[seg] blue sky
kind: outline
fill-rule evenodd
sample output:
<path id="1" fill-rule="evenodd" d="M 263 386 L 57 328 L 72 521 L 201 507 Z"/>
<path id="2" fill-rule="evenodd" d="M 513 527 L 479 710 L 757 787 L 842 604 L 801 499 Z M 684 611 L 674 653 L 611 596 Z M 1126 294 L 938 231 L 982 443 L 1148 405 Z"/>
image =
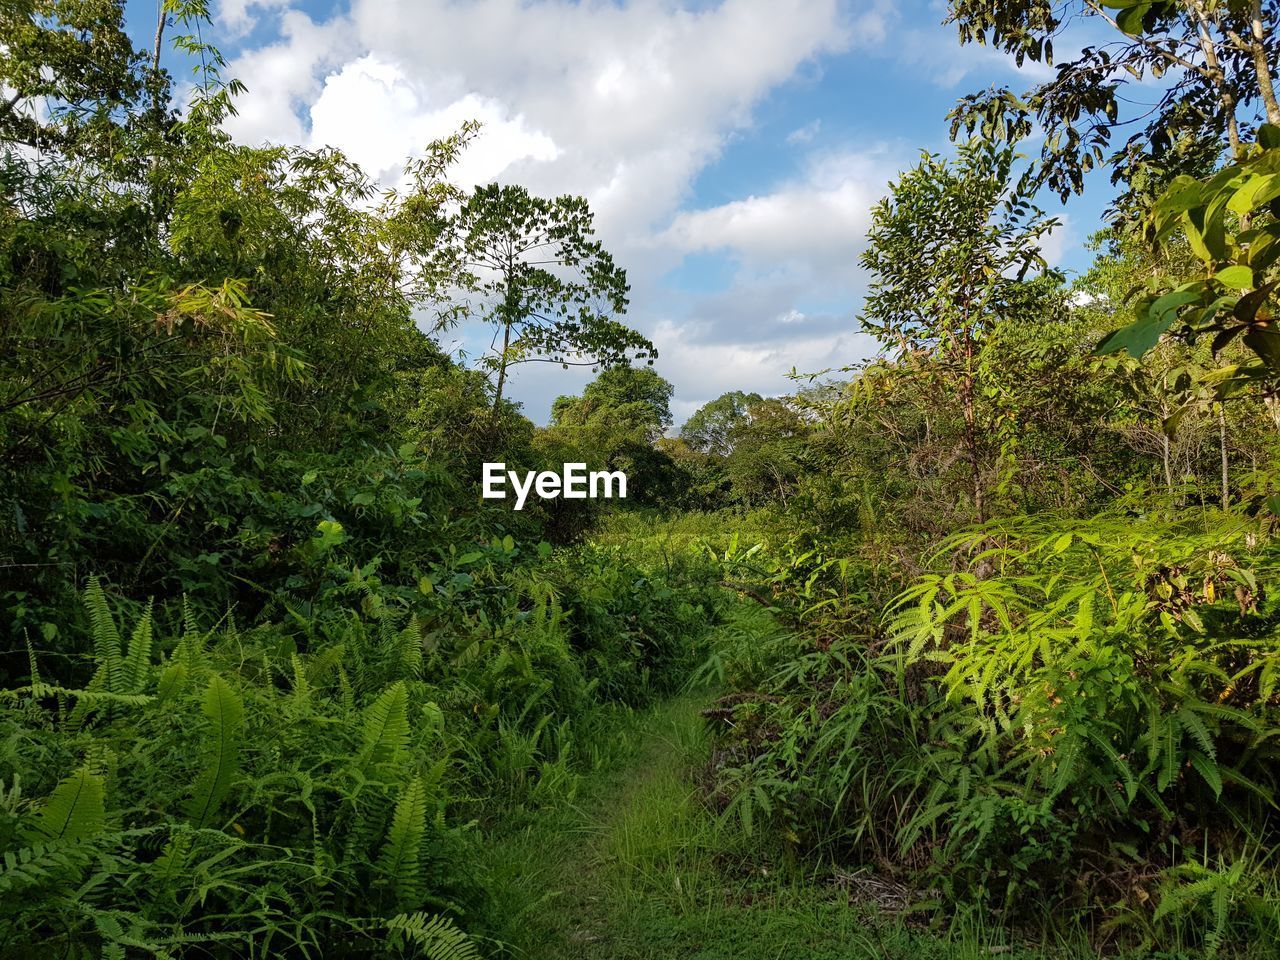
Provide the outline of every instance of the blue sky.
<path id="1" fill-rule="evenodd" d="M 596 209 L 600 237 L 629 272 L 634 290 L 628 321 L 656 341 L 661 355 L 655 367 L 674 383 L 677 421 L 729 388 L 787 393 L 791 368 L 809 372 L 857 362 L 872 350 L 855 322 L 867 279 L 857 266 L 871 207 L 922 149 L 948 152 L 946 113 L 961 95 L 997 83 L 1023 88 L 1046 75 L 1040 66 L 1021 70 L 987 47 L 962 48 L 934 0 L 723 0 L 719 2 L 516 0 L 265 0 L 215 0 L 213 39 L 252 94 L 229 129 L 240 141 L 337 145 L 391 186 L 406 156 L 471 117 L 486 126 L 456 175 L 463 184 L 493 180 L 524 183 L 538 192 L 584 194 Z M 1065 220 L 1048 253 L 1069 272 L 1088 266 L 1082 241 L 1095 229 L 1111 193 L 1104 177 L 1094 176 L 1090 192 L 1061 209 L 1047 196 L 1042 203 Z M 578 391 L 591 374 L 538 364 L 520 369 L 511 391 L 535 421 L 544 422 L 554 396 Z M 474 353 L 489 341 L 479 329 L 444 333 L 444 345 Z M 129 11 L 141 39 L 154 31 L 154 3 L 134 2 Z"/>

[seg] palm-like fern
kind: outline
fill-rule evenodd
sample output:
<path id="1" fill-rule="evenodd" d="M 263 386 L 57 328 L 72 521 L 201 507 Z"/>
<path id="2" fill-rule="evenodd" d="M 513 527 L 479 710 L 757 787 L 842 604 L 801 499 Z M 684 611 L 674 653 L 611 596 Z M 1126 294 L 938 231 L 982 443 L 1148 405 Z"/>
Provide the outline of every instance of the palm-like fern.
<path id="1" fill-rule="evenodd" d="M 119 692 L 137 693 L 145 689 L 151 665 L 153 638 L 152 603 L 148 602 L 146 609 L 131 635 L 127 650 L 122 661 L 124 690 Z"/>
<path id="2" fill-rule="evenodd" d="M 377 871 L 393 891 L 397 907 L 410 907 L 421 903 L 425 887 L 421 861 L 421 850 L 426 831 L 427 791 L 421 777 L 415 777 L 403 788 L 397 801 L 386 841 L 376 865 Z"/>
<path id="3" fill-rule="evenodd" d="M 31 832 L 32 838 L 48 841 L 72 841 L 92 838 L 103 832 L 105 816 L 105 785 L 103 778 L 84 766 L 58 784 L 42 806 Z"/>
<path id="4" fill-rule="evenodd" d="M 421 676 L 423 665 L 422 626 L 417 616 L 413 615 L 406 627 L 397 634 L 398 658 L 400 668 L 405 679 L 416 679 Z"/>
<path id="5" fill-rule="evenodd" d="M 92 640 L 97 669 L 87 688 L 88 693 L 108 694 L 109 698 L 101 698 L 103 715 L 111 717 L 112 703 L 128 703 L 117 698 L 140 695 L 147 685 L 150 673 L 153 641 L 152 607 L 150 603 L 134 628 L 126 648 L 123 644 L 101 584 L 97 577 L 90 577 L 85 591 L 84 600 L 89 615 Z M 92 698 L 81 696 L 71 717 L 73 723 L 78 724 L 84 721 L 93 707 Z"/>
<path id="6" fill-rule="evenodd" d="M 388 920 L 386 925 L 394 940 L 413 944 L 421 949 L 424 960 L 479 960 L 480 955 L 473 942 L 447 917 L 419 912 L 396 915 Z"/>
<path id="7" fill-rule="evenodd" d="M 405 684 L 399 680 L 384 690 L 374 702 L 365 710 L 362 731 L 363 746 L 359 758 L 360 766 L 366 770 L 403 754 L 408 745 L 409 729 L 407 713 L 408 696 Z"/>
<path id="8" fill-rule="evenodd" d="M 243 702 L 231 686 L 221 676 L 214 674 L 207 688 L 201 710 L 212 725 L 212 734 L 205 743 L 205 766 L 198 779 L 194 793 L 187 806 L 187 815 L 196 826 L 201 827 L 208 823 L 229 791 L 238 763 L 239 751 L 243 734 L 244 712 Z"/>
<path id="9" fill-rule="evenodd" d="M 99 579 L 95 576 L 91 576 L 86 587 L 84 600 L 89 616 L 94 651 L 98 669 L 90 687 L 113 693 L 124 693 L 125 664 L 121 649 L 121 640 Z"/>

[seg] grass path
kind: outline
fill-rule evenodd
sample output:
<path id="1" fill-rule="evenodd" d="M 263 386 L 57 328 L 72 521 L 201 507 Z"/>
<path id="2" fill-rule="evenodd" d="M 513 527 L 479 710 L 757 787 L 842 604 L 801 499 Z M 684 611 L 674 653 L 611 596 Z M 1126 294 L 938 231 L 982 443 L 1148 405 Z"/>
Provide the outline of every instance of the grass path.
<path id="1" fill-rule="evenodd" d="M 616 733 L 620 749 L 594 773 L 585 778 L 573 802 L 497 831 L 491 840 L 490 863 L 499 890 L 506 940 L 527 960 L 862 960 L 888 958 L 953 960 L 990 955 L 986 950 L 950 945 L 872 920 L 838 888 L 812 878 L 782 879 L 751 855 L 751 844 L 735 830 L 722 829 L 698 797 L 693 778 L 709 747 L 700 712 L 706 696 L 683 696 L 627 720 Z"/>

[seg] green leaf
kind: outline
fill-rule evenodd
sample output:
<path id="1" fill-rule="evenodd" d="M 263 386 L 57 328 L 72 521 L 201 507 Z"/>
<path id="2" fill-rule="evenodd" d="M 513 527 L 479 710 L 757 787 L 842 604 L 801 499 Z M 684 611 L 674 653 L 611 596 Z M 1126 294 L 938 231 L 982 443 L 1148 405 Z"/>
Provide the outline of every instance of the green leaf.
<path id="1" fill-rule="evenodd" d="M 194 792 L 187 806 L 187 816 L 197 826 L 203 827 L 208 824 L 229 791 L 238 766 L 239 751 L 243 737 L 244 707 L 239 695 L 221 676 L 215 674 L 211 679 L 205 693 L 201 709 L 211 726 L 211 735 L 207 738 L 203 750 L 205 766 L 198 778 Z"/>
<path id="2" fill-rule="evenodd" d="M 47 840 L 79 840 L 92 838 L 103 831 L 105 816 L 105 785 L 102 777 L 91 772 L 87 765 L 59 783 L 45 802 L 36 819 L 32 837 Z"/>
<path id="3" fill-rule="evenodd" d="M 1133 358 L 1139 359 L 1159 342 L 1159 338 L 1175 323 L 1176 317 L 1172 314 L 1164 318 L 1148 316 L 1129 325 L 1112 332 L 1102 339 L 1094 350 L 1098 355 L 1106 355 L 1126 349 Z"/>
<path id="4" fill-rule="evenodd" d="M 1274 174 L 1255 175 L 1248 178 L 1245 183 L 1234 192 L 1227 204 L 1227 209 L 1240 215 L 1249 214 L 1258 207 L 1280 195 L 1280 175 Z"/>
<path id="5" fill-rule="evenodd" d="M 1236 289 L 1247 290 L 1255 287 L 1253 272 L 1248 266 L 1240 265 L 1233 265 L 1221 269 L 1214 275 L 1214 279 L 1226 286 Z"/>
<path id="6" fill-rule="evenodd" d="M 1143 31 L 1143 21 L 1153 4 L 1149 3 L 1137 3 L 1124 9 L 1116 15 L 1116 24 L 1124 33 L 1130 36 L 1139 36 Z"/>

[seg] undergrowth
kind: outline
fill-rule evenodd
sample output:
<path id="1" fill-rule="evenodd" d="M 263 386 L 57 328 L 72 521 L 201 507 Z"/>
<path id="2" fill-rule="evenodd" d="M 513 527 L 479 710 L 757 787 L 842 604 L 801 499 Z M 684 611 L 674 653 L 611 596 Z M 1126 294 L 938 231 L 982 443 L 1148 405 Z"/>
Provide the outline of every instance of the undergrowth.
<path id="1" fill-rule="evenodd" d="M 742 831 L 806 861 L 838 864 L 903 888 L 914 907 L 958 927 L 975 923 L 1040 943 L 1075 929 L 1097 946 L 1263 957 L 1280 945 L 1279 874 L 1274 857 L 1275 744 L 1280 728 L 1276 607 L 1266 587 L 1276 574 L 1276 551 L 1267 519 L 1185 509 L 1176 513 L 1108 514 L 1087 521 L 1019 517 L 963 532 L 941 545 L 926 572 L 879 611 L 873 573 L 856 560 L 734 547 L 722 557 L 749 594 L 769 601 L 779 625 L 762 635 L 732 637 L 701 668 L 730 687 L 714 711 L 722 746 L 714 761 L 714 802 Z"/>

